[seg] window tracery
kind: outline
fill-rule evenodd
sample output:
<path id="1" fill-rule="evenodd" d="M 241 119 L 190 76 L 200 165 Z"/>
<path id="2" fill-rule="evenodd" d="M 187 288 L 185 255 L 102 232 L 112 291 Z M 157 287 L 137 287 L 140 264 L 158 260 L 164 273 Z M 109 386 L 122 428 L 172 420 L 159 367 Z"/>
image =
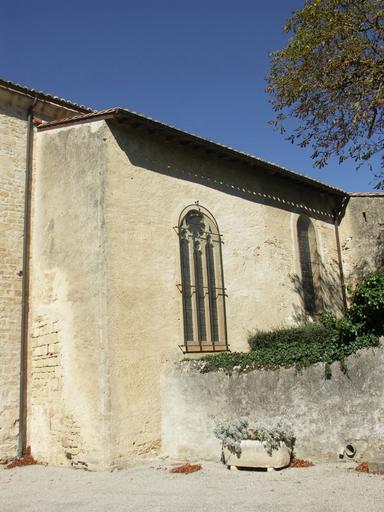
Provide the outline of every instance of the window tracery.
<path id="1" fill-rule="evenodd" d="M 181 289 L 183 305 L 184 345 L 187 352 L 198 351 L 214 351 L 227 350 L 227 337 L 225 311 L 225 292 L 222 262 L 221 237 L 216 221 L 207 209 L 197 203 L 184 209 L 180 216 L 178 228 L 180 243 L 181 281 Z"/>

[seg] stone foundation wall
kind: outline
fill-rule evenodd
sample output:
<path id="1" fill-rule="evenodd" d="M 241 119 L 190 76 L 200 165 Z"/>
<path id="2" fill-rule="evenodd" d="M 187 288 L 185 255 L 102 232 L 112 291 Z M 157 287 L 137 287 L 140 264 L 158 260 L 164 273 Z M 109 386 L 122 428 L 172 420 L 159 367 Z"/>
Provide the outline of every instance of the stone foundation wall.
<path id="1" fill-rule="evenodd" d="M 242 374 L 226 375 L 222 372 L 203 374 L 197 373 L 186 363 L 180 364 L 174 372 L 162 378 L 162 453 L 178 459 L 219 459 L 221 448 L 213 433 L 215 422 L 244 416 L 267 423 L 281 419 L 290 425 L 296 438 L 295 452 L 298 457 L 331 461 L 338 460 L 340 451 L 348 444 L 352 444 L 356 450 L 356 460 L 384 460 L 384 379 L 382 370 L 384 363 L 384 347 L 372 349 L 365 349 L 347 359 L 348 376 L 341 371 L 338 362 L 332 365 L 332 379 L 325 380 L 324 364 L 317 364 L 299 372 L 295 369 L 263 370 Z"/>

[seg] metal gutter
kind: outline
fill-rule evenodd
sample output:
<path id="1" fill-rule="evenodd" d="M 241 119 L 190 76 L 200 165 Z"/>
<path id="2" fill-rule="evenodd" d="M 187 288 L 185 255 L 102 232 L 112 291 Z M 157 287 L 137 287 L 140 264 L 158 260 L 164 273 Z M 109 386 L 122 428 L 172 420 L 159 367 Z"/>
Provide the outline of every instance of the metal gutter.
<path id="1" fill-rule="evenodd" d="M 64 127 L 69 125 L 80 124 L 96 121 L 103 119 L 109 119 L 117 117 L 120 109 L 114 108 L 109 109 L 95 112 L 90 112 L 85 114 L 81 114 L 70 117 L 64 119 L 47 122 L 43 123 L 38 126 L 38 131 L 45 131 L 58 128 Z"/>
<path id="2" fill-rule="evenodd" d="M 27 132 L 26 155 L 25 187 L 24 190 L 24 215 L 23 248 L 22 275 L 21 315 L 20 360 L 19 395 L 19 425 L 18 448 L 18 457 L 20 458 L 24 455 L 26 447 L 26 424 L 27 416 L 26 412 L 27 394 L 27 363 L 28 341 L 28 324 L 29 302 L 29 285 L 30 271 L 29 267 L 30 247 L 30 235 L 31 197 L 31 188 L 33 153 L 33 110 L 39 99 L 35 97 L 27 113 Z"/>

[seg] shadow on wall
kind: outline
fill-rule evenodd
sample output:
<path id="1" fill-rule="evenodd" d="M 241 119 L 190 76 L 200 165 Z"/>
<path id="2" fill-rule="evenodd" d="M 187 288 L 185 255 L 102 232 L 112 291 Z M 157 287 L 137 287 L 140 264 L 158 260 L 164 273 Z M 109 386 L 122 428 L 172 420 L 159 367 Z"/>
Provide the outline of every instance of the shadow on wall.
<path id="1" fill-rule="evenodd" d="M 312 311 L 308 311 L 305 306 L 308 302 L 308 290 L 298 274 L 291 274 L 289 277 L 295 291 L 300 297 L 302 306 L 293 305 L 293 318 L 295 322 L 300 323 L 307 321 L 311 317 L 314 321 L 323 313 L 336 313 L 343 314 L 344 310 L 339 270 L 338 266 L 336 262 L 326 265 L 322 262 L 319 255 L 319 276 L 317 282 L 314 283 L 315 307 Z"/>
<path id="2" fill-rule="evenodd" d="M 341 208 L 341 197 L 320 190 L 306 184 L 264 169 L 228 159 L 220 158 L 203 149 L 192 145 L 184 146 L 176 141 L 167 141 L 165 136 L 151 134 L 146 130 L 109 120 L 108 125 L 119 148 L 127 156 L 127 164 L 126 168 L 127 180 L 131 177 L 131 164 L 145 173 L 153 172 L 182 181 L 194 183 L 258 204 L 269 206 L 315 220 L 321 221 L 334 226 L 334 211 Z M 290 276 L 294 289 L 301 298 L 301 305 L 294 306 L 293 320 L 300 322 L 310 317 L 315 318 L 323 311 L 343 311 L 343 304 L 338 263 L 331 260 L 326 265 L 320 260 L 315 243 L 316 238 L 310 219 L 305 224 L 305 237 L 309 238 L 302 243 L 302 252 L 307 253 L 312 260 L 308 261 L 306 269 L 302 263 L 300 274 Z M 313 285 L 315 298 L 308 298 L 308 280 L 301 277 L 308 271 L 314 272 Z M 160 200 L 167 195 L 161 187 L 151 191 L 151 201 Z M 340 219 L 344 213 L 344 209 L 340 214 Z M 308 306 L 314 302 L 314 307 Z M 315 251 L 317 256 L 313 257 Z"/>
<path id="3" fill-rule="evenodd" d="M 212 152 L 192 145 L 184 146 L 176 141 L 167 142 L 166 137 L 151 135 L 146 131 L 109 121 L 108 125 L 119 147 L 126 155 L 131 164 L 139 168 L 209 187 L 234 196 L 240 197 L 248 201 L 270 206 L 294 213 L 304 213 L 312 218 L 333 224 L 333 211 L 340 203 L 340 196 L 334 196 L 304 183 L 296 182 L 289 176 L 285 177 L 259 167 L 254 167 L 212 154 Z"/>
<path id="4" fill-rule="evenodd" d="M 363 258 L 355 265 L 353 273 L 355 283 L 361 281 L 368 273 L 380 268 L 384 267 L 384 229 L 382 229 L 376 239 L 375 243 L 371 243 L 370 246 L 371 251 L 374 250 L 373 255 L 372 252 L 367 252 L 368 255 Z"/>

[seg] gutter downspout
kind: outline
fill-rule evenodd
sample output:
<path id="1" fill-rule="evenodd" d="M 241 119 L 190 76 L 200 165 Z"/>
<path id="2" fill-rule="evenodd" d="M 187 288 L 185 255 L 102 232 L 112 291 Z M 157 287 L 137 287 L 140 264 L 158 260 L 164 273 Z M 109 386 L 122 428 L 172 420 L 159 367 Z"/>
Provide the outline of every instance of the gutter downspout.
<path id="1" fill-rule="evenodd" d="M 27 113 L 27 131 L 26 154 L 25 186 L 24 191 L 24 215 L 23 248 L 22 277 L 21 314 L 21 322 L 20 331 L 21 335 L 20 342 L 20 369 L 19 392 L 19 424 L 18 447 L 18 458 L 20 458 L 25 454 L 26 444 L 26 424 L 27 416 L 26 412 L 27 392 L 27 364 L 28 342 L 28 324 L 29 302 L 29 281 L 30 275 L 29 262 L 30 252 L 31 200 L 31 192 L 33 141 L 33 111 L 38 99 L 35 98 Z"/>
<path id="2" fill-rule="evenodd" d="M 338 218 L 339 220 L 339 215 L 342 209 L 346 198 L 343 198 L 338 211 L 336 207 L 333 212 L 334 223 L 336 240 L 338 259 L 339 272 L 342 296 L 343 307 L 345 313 L 347 310 L 347 299 L 345 285 L 345 281 L 343 267 L 341 248 L 340 242 L 339 229 L 339 225 Z"/>

